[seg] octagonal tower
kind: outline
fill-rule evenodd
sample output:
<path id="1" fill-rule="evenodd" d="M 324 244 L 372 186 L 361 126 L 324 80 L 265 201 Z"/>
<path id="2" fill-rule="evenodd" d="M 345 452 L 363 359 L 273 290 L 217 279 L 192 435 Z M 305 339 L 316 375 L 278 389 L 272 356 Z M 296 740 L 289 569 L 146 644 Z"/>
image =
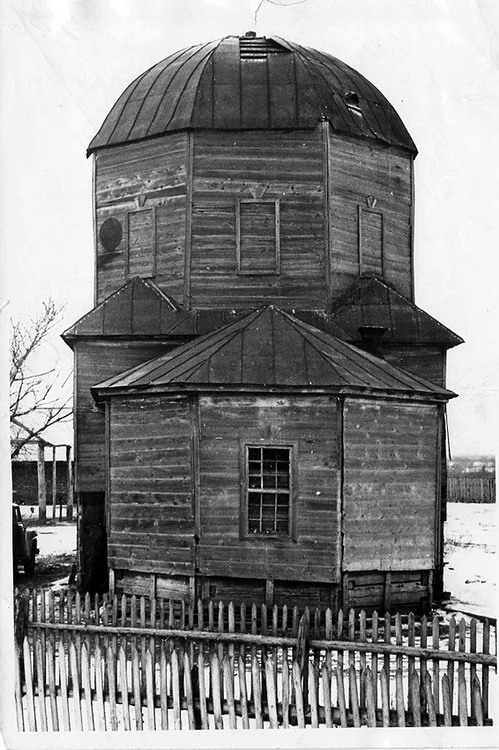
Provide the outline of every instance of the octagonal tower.
<path id="1" fill-rule="evenodd" d="M 413 159 L 417 149 L 396 112 L 382 94 L 361 75 L 332 56 L 275 38 L 267 39 L 250 36 L 226 38 L 175 53 L 140 76 L 121 95 L 88 149 L 95 159 L 96 303 L 100 302 L 131 277 L 150 278 L 187 309 L 248 308 L 271 302 L 285 308 L 329 311 L 361 273 L 374 273 L 412 300 Z"/>

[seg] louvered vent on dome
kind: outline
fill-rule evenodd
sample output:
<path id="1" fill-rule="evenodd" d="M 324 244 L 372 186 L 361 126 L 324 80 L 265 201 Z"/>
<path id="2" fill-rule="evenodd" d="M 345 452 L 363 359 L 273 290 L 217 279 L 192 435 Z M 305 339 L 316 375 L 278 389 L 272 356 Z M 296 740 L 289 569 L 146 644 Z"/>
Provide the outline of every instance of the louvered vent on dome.
<path id="1" fill-rule="evenodd" d="M 263 37 L 249 36 L 247 35 L 239 39 L 240 59 L 263 60 L 267 59 L 268 54 L 279 53 L 286 53 L 289 51 L 284 47 L 273 40 Z"/>

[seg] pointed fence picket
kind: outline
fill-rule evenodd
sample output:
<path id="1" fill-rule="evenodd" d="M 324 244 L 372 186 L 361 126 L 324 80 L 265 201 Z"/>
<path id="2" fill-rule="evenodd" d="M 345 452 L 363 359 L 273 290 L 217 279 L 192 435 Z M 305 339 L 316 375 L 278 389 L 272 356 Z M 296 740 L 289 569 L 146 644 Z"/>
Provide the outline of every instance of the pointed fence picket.
<path id="1" fill-rule="evenodd" d="M 426 617 L 386 613 L 382 616 L 319 610 L 305 610 L 198 600 L 195 607 L 187 602 L 131 596 L 93 598 L 77 594 L 33 591 L 30 595 L 16 595 L 18 655 L 15 695 L 19 731 L 129 731 L 179 729 L 347 726 L 479 726 L 491 723 L 488 712 L 490 668 L 496 668 L 496 657 L 491 655 L 491 624 L 450 618 L 446 632 L 436 615 L 429 624 Z"/>

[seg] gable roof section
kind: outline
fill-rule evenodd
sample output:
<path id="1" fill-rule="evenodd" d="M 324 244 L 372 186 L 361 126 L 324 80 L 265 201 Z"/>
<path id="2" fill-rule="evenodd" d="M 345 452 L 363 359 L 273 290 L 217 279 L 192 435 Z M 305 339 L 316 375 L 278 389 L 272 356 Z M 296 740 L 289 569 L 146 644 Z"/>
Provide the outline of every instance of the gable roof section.
<path id="1" fill-rule="evenodd" d="M 383 337 L 384 342 L 404 344 L 435 344 L 450 348 L 463 343 L 463 339 L 377 277 L 365 277 L 358 280 L 332 313 L 332 319 L 346 331 L 348 341 L 361 341 L 359 327 L 364 325 L 381 326 L 387 329 Z"/>
<path id="2" fill-rule="evenodd" d="M 397 368 L 380 359 L 301 321 L 292 315 L 272 306 L 266 306 L 225 327 L 182 346 L 168 353 L 99 384 L 92 389 L 95 394 L 102 396 L 125 390 L 177 390 L 220 389 L 250 390 L 261 387 L 320 388 L 346 393 L 366 392 L 371 390 L 425 396 L 429 398 L 448 399 L 455 394 Z"/>
<path id="3" fill-rule="evenodd" d="M 157 336 L 172 335 L 176 336 L 195 335 L 195 320 L 192 314 L 182 311 L 173 299 L 161 291 L 152 280 L 135 277 L 77 321 L 74 325 L 62 334 L 62 338 L 68 343 L 80 337 L 125 336 Z"/>

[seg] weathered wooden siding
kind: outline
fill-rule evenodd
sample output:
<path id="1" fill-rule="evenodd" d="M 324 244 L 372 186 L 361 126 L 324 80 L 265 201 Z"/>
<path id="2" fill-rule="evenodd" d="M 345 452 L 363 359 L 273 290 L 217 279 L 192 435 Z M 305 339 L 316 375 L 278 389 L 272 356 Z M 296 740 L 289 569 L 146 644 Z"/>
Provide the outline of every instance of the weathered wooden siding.
<path id="1" fill-rule="evenodd" d="M 75 419 L 74 423 L 75 435 L 75 488 L 77 492 L 104 491 L 105 485 L 105 422 L 103 410 L 97 407 L 90 392 L 90 387 L 147 360 L 164 353 L 173 345 L 164 343 L 152 342 L 94 341 L 80 340 L 75 343 Z"/>
<path id="2" fill-rule="evenodd" d="M 359 250 L 363 250 L 365 265 L 364 271 L 375 271 L 380 275 L 380 263 L 372 263 L 373 252 L 369 253 L 365 242 L 369 239 L 379 244 L 380 225 L 375 232 L 369 231 L 364 220 L 364 242 L 360 243 L 360 209 L 368 209 L 369 205 L 383 217 L 382 224 L 383 270 L 385 280 L 406 297 L 412 300 L 412 260 L 411 243 L 412 199 L 412 175 L 411 156 L 399 150 L 341 136 L 330 133 L 330 229 L 332 293 L 335 302 L 348 290 L 359 274 Z"/>
<path id="3" fill-rule="evenodd" d="M 339 467 L 337 429 L 338 412 L 336 402 L 325 397 L 257 397 L 243 396 L 236 398 L 202 396 L 200 400 L 200 441 L 199 452 L 200 474 L 200 522 L 199 567 L 202 575 L 243 577 L 257 579 L 336 582 L 337 546 L 338 481 Z M 240 480 L 241 441 L 257 443 L 297 441 L 296 514 L 296 542 L 290 539 L 240 538 L 241 485 Z"/>
<path id="4" fill-rule="evenodd" d="M 271 302 L 284 307 L 325 307 L 327 295 L 325 276 L 325 205 L 323 163 L 323 149 L 319 128 L 315 131 L 287 132 L 198 132 L 194 133 L 193 168 L 192 249 L 190 273 L 191 307 L 249 307 Z M 280 274 L 273 276 L 237 275 L 236 240 L 236 216 L 238 199 L 253 197 L 280 200 Z"/>
<path id="5" fill-rule="evenodd" d="M 428 611 L 431 605 L 430 597 L 432 571 L 424 570 L 410 570 L 412 571 L 370 572 L 352 572 L 346 577 L 343 595 L 343 606 L 346 610 L 352 607 L 358 610 L 376 610 L 381 613 L 387 610 L 400 612 L 415 611 Z"/>
<path id="6" fill-rule="evenodd" d="M 185 238 L 186 232 L 186 189 L 188 166 L 188 134 L 168 134 L 161 138 L 119 146 L 97 152 L 95 158 L 96 271 L 96 303 L 100 302 L 121 286 L 131 274 L 144 275 L 144 268 L 134 251 L 127 269 L 128 215 L 132 216 L 132 229 L 140 216 L 147 218 L 142 229 L 149 229 L 152 236 L 142 237 L 145 244 L 145 252 L 150 254 L 153 246 L 155 250 L 155 264 L 149 263 L 146 275 L 150 275 L 153 266 L 155 280 L 162 289 L 181 301 L 183 289 Z M 106 251 L 99 239 L 99 228 L 108 217 L 115 217 L 123 226 L 123 237 L 118 247 L 112 252 Z M 140 210 L 155 208 L 155 223 L 151 214 L 135 214 Z M 139 233 L 135 232 L 133 240 L 137 241 Z"/>
<path id="7" fill-rule="evenodd" d="M 435 567 L 435 554 L 438 442 L 439 438 L 437 406 L 421 404 L 413 405 L 385 402 L 356 402 L 347 398 L 344 411 L 344 494 L 343 498 L 344 534 L 343 569 L 349 571 L 429 570 Z"/>
<path id="8" fill-rule="evenodd" d="M 443 347 L 435 346 L 409 346 L 391 345 L 385 348 L 383 352 L 385 360 L 395 366 L 399 367 L 442 387 L 446 387 L 446 355 Z"/>
<path id="9" fill-rule="evenodd" d="M 109 566 L 121 570 L 190 575 L 194 574 L 194 514 L 191 475 L 191 421 L 188 397 L 113 398 L 110 405 L 109 456 L 108 546 Z"/>

